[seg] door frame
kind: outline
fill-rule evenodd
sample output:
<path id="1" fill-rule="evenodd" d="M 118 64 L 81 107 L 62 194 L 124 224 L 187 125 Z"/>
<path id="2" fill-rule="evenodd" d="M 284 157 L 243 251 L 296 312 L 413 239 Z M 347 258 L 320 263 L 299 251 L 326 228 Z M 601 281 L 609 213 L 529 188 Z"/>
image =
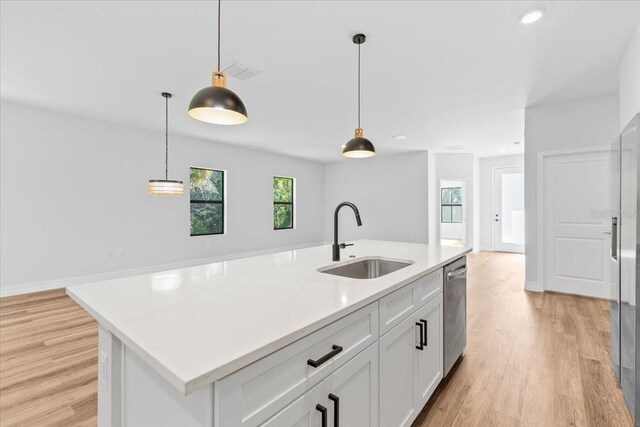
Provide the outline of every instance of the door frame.
<path id="1" fill-rule="evenodd" d="M 500 169 L 522 168 L 523 172 L 523 176 L 526 173 L 524 164 L 514 165 L 496 166 L 492 168 L 491 191 L 491 208 L 493 212 L 495 209 L 495 202 L 496 198 L 495 191 L 495 185 L 496 171 Z M 496 225 L 494 219 L 495 211 L 491 217 L 491 226 L 492 224 L 491 233 L 491 249 L 494 253 L 496 251 L 495 244 L 495 227 Z M 523 244 L 523 252 L 513 252 L 516 253 L 526 253 L 526 231 L 525 234 L 525 244 Z M 526 210 L 525 212 L 525 232 L 526 230 Z M 523 188 L 523 192 L 525 192 L 526 184 Z M 526 197 L 526 192 L 524 196 Z"/>
<path id="2" fill-rule="evenodd" d="M 437 198 L 436 197 L 437 205 L 437 212 L 436 216 L 437 222 L 435 229 L 436 233 L 436 240 L 437 244 L 441 244 L 442 235 L 441 230 L 441 215 L 442 211 L 441 206 L 441 190 L 443 181 L 458 181 L 463 183 L 463 205 L 462 215 L 463 213 L 462 221 L 464 229 L 463 238 L 463 244 L 468 247 L 470 242 L 473 240 L 473 236 L 469 236 L 469 232 L 467 210 L 468 205 L 469 184 L 470 180 L 467 178 L 441 178 L 438 179 L 436 188 Z"/>
<path id="3" fill-rule="evenodd" d="M 555 157 L 576 154 L 584 154 L 598 152 L 605 152 L 609 153 L 611 149 L 610 145 L 600 145 L 596 146 L 539 152 L 537 155 L 537 175 L 536 180 L 537 184 L 536 193 L 537 210 L 536 208 L 537 220 L 536 234 L 537 246 L 537 283 L 525 282 L 525 289 L 540 292 L 544 292 L 546 288 L 544 281 L 544 257 L 543 253 L 544 227 L 544 216 L 543 203 L 544 195 L 543 191 L 544 183 L 543 169 L 545 159 L 549 157 Z"/>

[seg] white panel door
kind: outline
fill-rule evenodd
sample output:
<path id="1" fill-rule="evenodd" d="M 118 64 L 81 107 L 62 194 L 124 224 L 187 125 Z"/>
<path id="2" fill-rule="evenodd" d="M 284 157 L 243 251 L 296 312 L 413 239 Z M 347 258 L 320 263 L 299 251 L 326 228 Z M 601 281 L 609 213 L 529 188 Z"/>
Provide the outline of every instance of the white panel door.
<path id="1" fill-rule="evenodd" d="M 264 423 L 261 427 L 322 427 L 328 420 L 328 415 L 327 402 L 323 395 L 322 383 L 315 386 Z"/>
<path id="2" fill-rule="evenodd" d="M 610 221 L 606 211 L 609 206 L 610 164 L 610 150 L 597 151 L 544 157 L 542 170 L 543 218 L 543 265 L 544 289 L 554 291 L 603 298 L 609 298 L 610 290 L 608 281 L 609 271 L 609 240 L 606 232 L 610 231 Z"/>
<path id="3" fill-rule="evenodd" d="M 492 220 L 493 226 L 493 247 L 494 251 L 524 253 L 525 235 L 524 190 L 524 166 L 515 166 L 513 167 L 502 167 L 493 169 L 493 204 L 494 211 Z"/>
<path id="4" fill-rule="evenodd" d="M 443 295 L 441 294 L 418 310 L 414 316 L 415 322 L 422 322 L 424 325 L 424 333 L 422 345 L 423 349 L 416 352 L 414 375 L 415 379 L 415 392 L 416 406 L 419 410 L 425 405 L 435 390 L 440 381 L 443 377 L 443 337 L 442 333 L 443 317 Z"/>
<path id="5" fill-rule="evenodd" d="M 328 401 L 328 426 L 333 427 L 362 426 L 378 427 L 378 344 L 374 343 L 327 378 L 323 384 L 325 397 Z"/>
<path id="6" fill-rule="evenodd" d="M 417 350 L 421 340 L 414 315 L 405 320 L 385 335 L 379 341 L 379 353 L 380 373 L 379 384 L 380 426 L 389 427 L 410 426 L 416 415 L 417 409 L 415 405 L 414 367 Z"/>

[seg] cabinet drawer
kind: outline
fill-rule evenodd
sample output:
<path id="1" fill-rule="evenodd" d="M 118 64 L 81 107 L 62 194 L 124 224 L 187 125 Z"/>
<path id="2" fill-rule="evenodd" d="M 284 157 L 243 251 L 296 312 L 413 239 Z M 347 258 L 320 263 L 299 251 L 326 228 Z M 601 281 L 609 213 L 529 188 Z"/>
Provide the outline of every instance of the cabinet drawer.
<path id="1" fill-rule="evenodd" d="M 414 292 L 414 302 L 416 307 L 420 307 L 431 300 L 443 290 L 443 270 L 442 268 L 422 277 L 414 282 L 416 288 Z"/>
<path id="2" fill-rule="evenodd" d="M 226 426 L 258 426 L 297 398 L 378 339 L 378 310 L 377 303 L 373 303 L 315 332 L 215 383 L 215 402 L 214 406 L 216 425 Z M 322 361 L 323 356 L 337 352 L 333 346 L 341 346 L 342 350 L 315 368 L 307 364 L 308 360 Z"/>
<path id="3" fill-rule="evenodd" d="M 380 335 L 382 336 L 399 324 L 418 308 L 430 300 L 442 291 L 443 276 L 442 269 L 439 269 L 424 276 L 394 292 L 384 297 L 379 301 L 380 321 Z"/>

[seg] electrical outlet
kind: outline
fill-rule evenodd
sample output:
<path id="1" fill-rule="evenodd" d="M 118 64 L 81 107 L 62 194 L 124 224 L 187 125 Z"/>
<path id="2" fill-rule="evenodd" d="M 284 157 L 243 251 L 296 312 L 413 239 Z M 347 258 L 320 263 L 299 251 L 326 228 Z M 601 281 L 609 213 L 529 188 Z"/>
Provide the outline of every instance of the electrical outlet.
<path id="1" fill-rule="evenodd" d="M 104 254 L 106 258 L 110 258 L 112 254 L 111 251 L 112 250 L 105 250 L 105 253 Z"/>
<path id="2" fill-rule="evenodd" d="M 116 253 L 117 256 L 120 257 L 124 256 L 124 250 L 121 248 L 119 248 Z"/>

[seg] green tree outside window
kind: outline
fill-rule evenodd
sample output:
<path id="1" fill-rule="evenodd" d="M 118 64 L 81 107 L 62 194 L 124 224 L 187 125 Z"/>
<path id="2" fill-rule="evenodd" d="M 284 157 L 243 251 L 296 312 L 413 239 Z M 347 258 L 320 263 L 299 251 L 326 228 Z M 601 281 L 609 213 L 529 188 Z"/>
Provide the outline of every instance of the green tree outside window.
<path id="1" fill-rule="evenodd" d="M 294 228 L 294 178 L 278 177 L 277 176 L 273 178 L 273 195 L 274 201 L 273 208 L 274 230 L 290 229 Z"/>
<path id="2" fill-rule="evenodd" d="M 224 171 L 200 168 L 190 168 L 190 232 L 191 236 L 218 234 L 224 234 Z"/>

